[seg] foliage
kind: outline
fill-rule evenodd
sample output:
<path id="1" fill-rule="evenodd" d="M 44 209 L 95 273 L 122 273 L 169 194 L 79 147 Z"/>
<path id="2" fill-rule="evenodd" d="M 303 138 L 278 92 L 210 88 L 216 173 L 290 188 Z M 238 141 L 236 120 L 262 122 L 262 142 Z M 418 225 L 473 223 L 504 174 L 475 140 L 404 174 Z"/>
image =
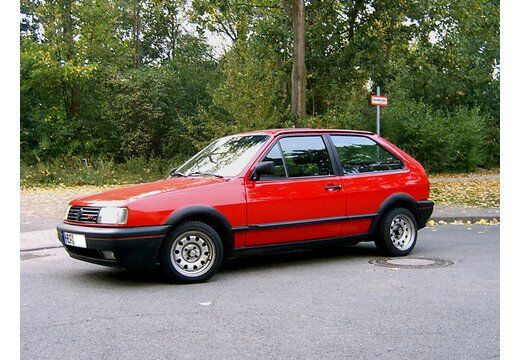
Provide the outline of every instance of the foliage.
<path id="1" fill-rule="evenodd" d="M 235 121 L 238 130 L 280 127 L 284 119 L 288 119 L 290 95 L 286 93 L 289 80 L 287 73 L 278 69 L 280 60 L 276 50 L 264 52 L 262 57 L 257 57 L 257 51 L 248 44 L 240 43 L 228 52 L 223 59 L 223 71 L 226 79 L 213 93 L 213 99 L 216 105 L 227 110 Z"/>
<path id="2" fill-rule="evenodd" d="M 59 159 L 87 159 L 94 164 L 108 158 L 116 166 L 133 160 L 170 163 L 170 159 L 186 158 L 215 137 L 252 129 L 293 126 L 290 113 L 292 54 L 291 2 L 284 0 L 217 0 L 103 0 L 22 0 L 20 27 L 21 103 L 20 142 L 23 167 L 54 169 Z M 431 171 L 468 171 L 483 166 L 496 166 L 499 162 L 499 89 L 500 67 L 499 40 L 499 2 L 479 0 L 460 2 L 449 0 L 384 1 L 366 0 L 306 1 L 307 118 L 302 120 L 302 126 L 375 130 L 375 110 L 367 100 L 378 84 L 390 98 L 390 106 L 383 110 L 383 135 L 415 156 Z M 226 39 L 224 48 L 215 42 L 217 38 Z M 33 175 L 42 182 L 57 182 Z"/>
<path id="3" fill-rule="evenodd" d="M 476 109 L 469 110 L 463 107 L 457 108 L 450 113 L 446 113 L 421 102 L 405 101 L 400 102 L 396 99 L 384 112 L 382 132 L 388 139 L 421 161 L 428 170 L 433 172 L 448 171 L 471 171 L 487 163 L 486 145 L 491 135 L 488 128 L 489 121 Z"/>

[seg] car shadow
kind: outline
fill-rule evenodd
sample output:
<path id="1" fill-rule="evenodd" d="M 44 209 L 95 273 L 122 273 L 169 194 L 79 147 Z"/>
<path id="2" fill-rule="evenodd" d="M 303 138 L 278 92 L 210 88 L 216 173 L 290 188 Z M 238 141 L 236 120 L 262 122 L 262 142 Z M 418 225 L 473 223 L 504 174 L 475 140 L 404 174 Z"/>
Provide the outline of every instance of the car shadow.
<path id="1" fill-rule="evenodd" d="M 225 281 L 226 274 L 234 274 L 245 272 L 263 271 L 267 268 L 276 268 L 302 266 L 307 264 L 326 263 L 336 259 L 344 260 L 378 256 L 377 250 L 373 243 L 368 242 L 350 246 L 343 245 L 293 250 L 266 254 L 250 254 L 235 258 L 226 260 L 219 271 L 219 281 Z M 125 287 L 144 287 L 162 285 L 166 286 L 170 285 L 159 269 L 151 270 L 116 269 L 99 267 L 95 270 L 90 269 L 78 272 L 73 275 L 75 279 L 82 283 L 99 285 L 100 284 Z"/>
<path id="2" fill-rule="evenodd" d="M 347 246 L 343 245 L 331 246 L 323 246 L 315 248 L 302 249 L 287 251 L 265 254 L 252 254 L 228 260 L 222 264 L 221 272 L 235 272 L 243 270 L 251 271 L 260 270 L 267 267 L 275 267 L 279 266 L 288 267 L 304 265 L 310 262 L 315 263 L 320 263 L 329 262 L 333 259 L 340 259 L 366 257 L 373 257 L 378 255 L 376 247 L 371 243 L 359 243 L 361 244 Z"/>
<path id="3" fill-rule="evenodd" d="M 97 286 L 104 285 L 113 286 L 115 285 L 123 287 L 143 287 L 161 285 L 168 285 L 161 272 L 159 269 L 152 270 L 136 269 L 120 269 L 104 267 L 98 267 L 74 273 L 74 278 L 79 282 L 87 284 L 91 284 Z"/>

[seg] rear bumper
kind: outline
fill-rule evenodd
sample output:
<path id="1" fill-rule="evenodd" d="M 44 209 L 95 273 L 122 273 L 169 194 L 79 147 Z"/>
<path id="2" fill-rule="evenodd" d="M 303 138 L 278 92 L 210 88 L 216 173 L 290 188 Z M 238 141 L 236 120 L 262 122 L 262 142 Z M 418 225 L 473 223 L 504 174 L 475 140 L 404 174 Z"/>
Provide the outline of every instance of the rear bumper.
<path id="1" fill-rule="evenodd" d="M 425 200 L 427 201 L 418 201 L 417 204 L 418 214 L 418 218 L 417 222 L 418 224 L 418 228 L 420 229 L 425 227 L 428 220 L 431 216 L 433 212 L 434 204 L 434 202 L 429 200 Z"/>
<path id="2" fill-rule="evenodd" d="M 128 268 L 146 268 L 150 269 L 155 267 L 158 261 L 159 253 L 163 240 L 171 226 L 162 226 L 139 227 L 127 228 L 107 228 L 73 225 L 63 223 L 58 225 L 57 230 L 58 238 L 72 258 L 96 264 L 115 267 Z M 87 248 L 64 245 L 63 234 L 65 232 L 75 234 L 81 234 L 85 236 Z M 115 260 L 106 259 L 102 252 L 104 250 L 113 252 L 115 256 Z"/>

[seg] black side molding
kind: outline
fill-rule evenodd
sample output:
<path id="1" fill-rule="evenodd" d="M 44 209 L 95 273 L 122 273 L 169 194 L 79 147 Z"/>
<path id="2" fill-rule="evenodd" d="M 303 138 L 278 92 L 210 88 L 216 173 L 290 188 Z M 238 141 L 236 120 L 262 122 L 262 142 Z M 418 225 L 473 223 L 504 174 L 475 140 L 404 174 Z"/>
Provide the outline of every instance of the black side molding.
<path id="1" fill-rule="evenodd" d="M 341 221 L 355 220 L 364 219 L 368 219 L 375 218 L 378 214 L 360 214 L 362 215 L 341 216 L 337 217 L 333 217 L 310 219 L 300 220 L 284 222 L 253 224 L 245 226 L 236 227 L 232 228 L 232 232 L 233 231 L 262 230 L 277 228 L 311 225 L 334 222 Z"/>

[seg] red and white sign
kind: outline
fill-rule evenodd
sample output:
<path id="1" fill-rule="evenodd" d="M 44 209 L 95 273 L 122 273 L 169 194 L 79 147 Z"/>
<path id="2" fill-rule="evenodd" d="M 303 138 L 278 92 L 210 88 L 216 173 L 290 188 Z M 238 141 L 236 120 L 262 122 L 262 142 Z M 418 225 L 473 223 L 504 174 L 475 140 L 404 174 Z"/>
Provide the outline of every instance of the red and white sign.
<path id="1" fill-rule="evenodd" d="M 371 105 L 376 106 L 388 106 L 388 98 L 385 96 L 381 96 L 371 95 Z"/>

